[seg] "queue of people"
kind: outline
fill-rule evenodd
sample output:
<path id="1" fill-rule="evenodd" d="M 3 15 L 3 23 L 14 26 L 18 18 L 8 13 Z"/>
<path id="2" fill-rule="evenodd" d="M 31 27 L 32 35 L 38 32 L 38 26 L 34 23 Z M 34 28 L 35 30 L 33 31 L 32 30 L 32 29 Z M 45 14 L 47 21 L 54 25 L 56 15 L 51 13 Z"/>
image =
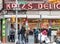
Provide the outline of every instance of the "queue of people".
<path id="1" fill-rule="evenodd" d="M 28 39 L 29 34 L 30 35 L 34 35 L 34 43 L 38 43 L 38 42 L 42 44 L 42 43 L 46 43 L 44 44 L 49 43 L 50 43 L 51 39 L 51 30 L 52 32 L 51 28 L 45 29 L 46 28 L 40 29 L 39 30 L 36 26 L 33 30 L 33 32 L 31 28 L 28 28 L 28 30 L 26 30 L 24 25 L 23 24 L 20 30 L 18 27 L 18 40 L 20 41 L 21 39 L 22 44 L 25 44 L 29 42 Z M 10 40 L 8 41 L 15 42 L 15 28 L 12 27 L 14 26 L 11 26 L 9 38 Z M 58 28 L 57 33 L 58 36 L 56 36 L 56 41 L 57 43 L 60 38 L 60 30 Z M 20 37 L 20 35 L 21 35 L 21 36 Z M 60 41 L 59 40 L 59 42 L 60 42 Z"/>
<path id="2" fill-rule="evenodd" d="M 39 29 L 35 27 L 35 29 L 32 29 L 35 31 L 31 31 L 29 27 L 27 31 L 23 25 L 21 29 L 18 28 L 18 40 L 22 39 L 21 40 L 22 44 L 24 44 L 28 42 L 28 35 L 32 32 L 34 32 L 30 35 L 34 35 L 34 42 L 37 43 L 38 43 L 38 36 L 40 35 L 38 35 L 40 31 L 39 30 Z M 15 40 L 15 30 L 13 28 L 10 30 L 10 34 L 11 42 L 14 42 Z M 42 35 L 47 35 L 47 30 L 45 29 L 44 28 L 41 32 Z M 21 35 L 21 36 L 20 37 L 20 35 Z M 42 41 L 42 40 L 41 39 L 41 41 Z M 43 40 L 43 42 L 44 42 L 44 41 Z"/>

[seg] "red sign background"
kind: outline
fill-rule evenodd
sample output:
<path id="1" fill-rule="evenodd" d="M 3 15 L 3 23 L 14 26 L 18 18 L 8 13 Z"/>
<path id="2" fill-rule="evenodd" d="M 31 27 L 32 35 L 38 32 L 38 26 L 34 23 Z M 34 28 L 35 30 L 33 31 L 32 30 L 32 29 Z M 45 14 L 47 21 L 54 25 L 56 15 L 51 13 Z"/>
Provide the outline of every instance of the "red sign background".
<path id="1" fill-rule="evenodd" d="M 4 4 L 6 5 L 4 6 L 6 10 L 13 10 L 13 8 L 17 8 L 16 7 L 21 9 L 22 10 L 60 10 L 60 3 L 50 4 L 52 3 L 34 3 L 22 4 L 18 4 L 6 3 L 8 4 Z"/>

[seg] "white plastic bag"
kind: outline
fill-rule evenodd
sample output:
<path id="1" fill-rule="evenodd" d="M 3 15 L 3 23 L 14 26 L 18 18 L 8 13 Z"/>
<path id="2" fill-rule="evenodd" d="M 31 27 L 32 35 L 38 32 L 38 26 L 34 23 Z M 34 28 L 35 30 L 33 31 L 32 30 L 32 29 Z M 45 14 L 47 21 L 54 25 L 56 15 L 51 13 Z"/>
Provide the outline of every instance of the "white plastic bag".
<path id="1" fill-rule="evenodd" d="M 40 32 L 38 35 L 38 40 L 40 40 Z"/>
<path id="2" fill-rule="evenodd" d="M 39 33 L 38 36 L 38 40 L 41 40 L 41 42 L 45 41 L 45 38 L 48 36 L 41 34 L 43 33 Z"/>
<path id="3" fill-rule="evenodd" d="M 42 34 L 41 40 L 42 42 L 46 40 L 44 39 L 48 36 Z"/>
<path id="4" fill-rule="evenodd" d="M 50 41 L 48 37 L 46 37 L 45 40 L 46 43 L 50 43 Z"/>

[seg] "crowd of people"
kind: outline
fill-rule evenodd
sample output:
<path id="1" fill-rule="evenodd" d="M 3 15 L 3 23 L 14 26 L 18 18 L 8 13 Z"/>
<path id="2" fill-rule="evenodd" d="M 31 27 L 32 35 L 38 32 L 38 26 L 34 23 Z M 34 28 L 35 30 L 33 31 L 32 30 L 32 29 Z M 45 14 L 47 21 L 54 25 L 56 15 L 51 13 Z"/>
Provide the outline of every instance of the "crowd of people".
<path id="1" fill-rule="evenodd" d="M 30 35 L 34 35 L 34 42 L 37 43 L 38 43 L 38 42 L 42 44 L 43 43 L 50 43 L 51 39 L 51 28 L 45 29 L 46 28 L 40 29 L 36 27 L 33 29 L 28 28 L 28 30 L 26 30 L 24 25 L 23 24 L 20 30 L 18 27 L 18 38 L 19 42 L 20 40 L 21 39 L 22 44 L 28 43 L 28 36 Z M 9 37 L 11 42 L 15 42 L 15 29 L 11 27 L 10 33 Z M 60 38 L 60 34 L 58 34 L 58 30 L 59 31 L 58 29 L 57 34 L 58 36 L 56 38 Z M 21 36 L 20 37 L 20 35 L 21 35 Z M 57 40 L 58 40 L 59 39 L 57 39 Z"/>

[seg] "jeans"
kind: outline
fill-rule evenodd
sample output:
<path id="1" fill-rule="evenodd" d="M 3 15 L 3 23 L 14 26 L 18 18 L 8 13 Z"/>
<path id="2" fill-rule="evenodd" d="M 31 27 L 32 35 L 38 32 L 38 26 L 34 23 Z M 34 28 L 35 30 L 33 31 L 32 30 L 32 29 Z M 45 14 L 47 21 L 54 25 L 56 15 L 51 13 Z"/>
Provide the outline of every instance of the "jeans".
<path id="1" fill-rule="evenodd" d="M 15 42 L 15 38 L 14 35 L 10 35 L 10 38 L 11 42 Z"/>
<path id="2" fill-rule="evenodd" d="M 22 35 L 21 33 L 21 38 L 22 44 L 25 44 L 26 43 L 26 39 L 25 35 Z"/>
<path id="3" fill-rule="evenodd" d="M 34 38 L 35 39 L 34 42 L 37 43 L 38 43 L 38 35 L 35 35 Z"/>
<path id="4" fill-rule="evenodd" d="M 20 40 L 20 34 L 18 34 L 18 40 Z"/>

